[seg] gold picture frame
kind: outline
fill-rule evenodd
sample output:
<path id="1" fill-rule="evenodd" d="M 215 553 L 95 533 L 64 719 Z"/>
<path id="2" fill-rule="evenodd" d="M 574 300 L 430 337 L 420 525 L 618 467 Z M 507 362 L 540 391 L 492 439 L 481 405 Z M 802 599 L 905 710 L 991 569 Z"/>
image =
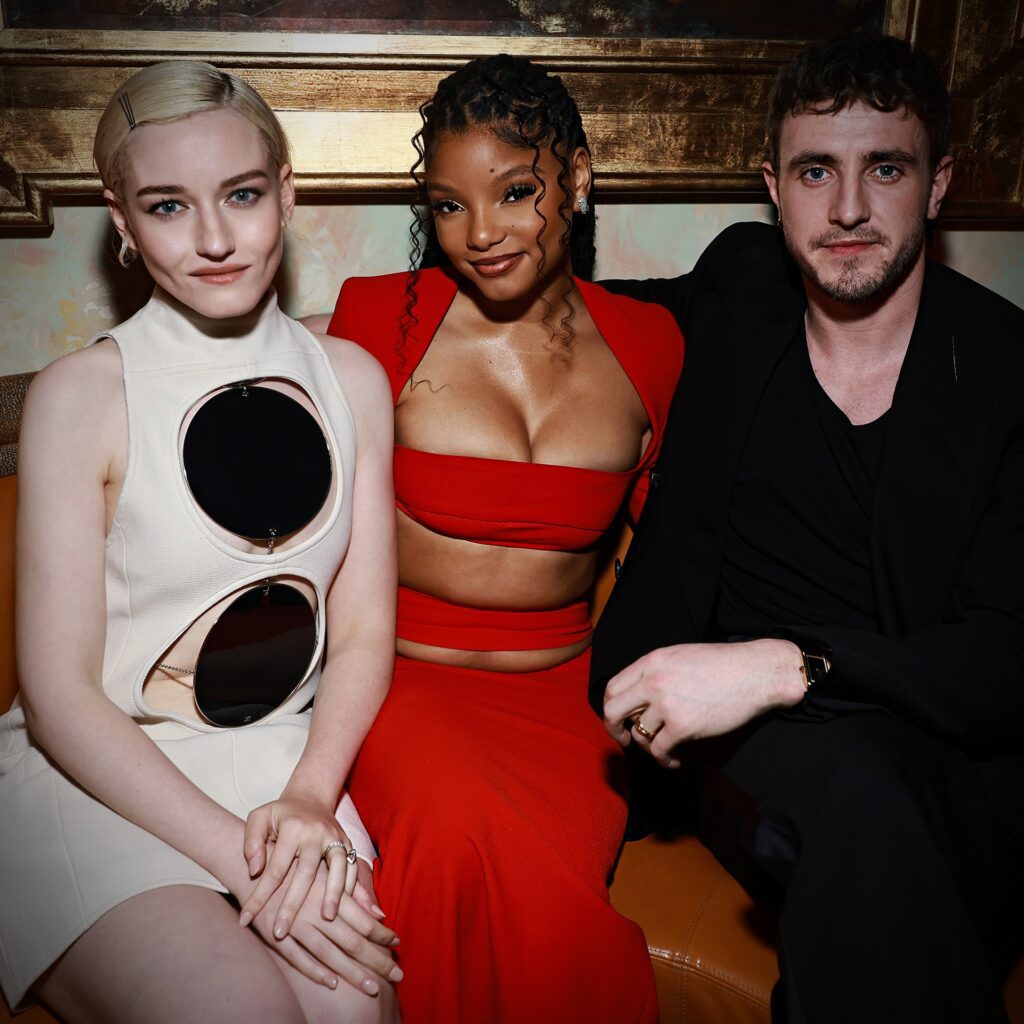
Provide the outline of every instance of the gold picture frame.
<path id="1" fill-rule="evenodd" d="M 96 202 L 100 188 L 90 153 L 97 118 L 115 87 L 142 66 L 160 59 L 204 58 L 251 81 L 280 114 L 292 143 L 303 198 L 409 196 L 410 138 L 420 123 L 416 110 L 440 78 L 468 59 L 501 50 L 536 59 L 564 76 L 580 105 L 596 157 L 602 196 L 611 198 L 767 200 L 759 169 L 764 149 L 764 111 L 772 77 L 802 42 L 757 40 L 322 34 L 297 32 L 66 31 L 0 27 L 0 86 L 6 105 L 0 113 L 0 233 L 45 234 L 52 223 L 51 202 Z M 938 61 L 950 84 L 954 105 L 952 143 L 958 167 L 944 220 L 1024 225 L 1024 0 L 888 0 L 885 31 L 923 45 Z"/>

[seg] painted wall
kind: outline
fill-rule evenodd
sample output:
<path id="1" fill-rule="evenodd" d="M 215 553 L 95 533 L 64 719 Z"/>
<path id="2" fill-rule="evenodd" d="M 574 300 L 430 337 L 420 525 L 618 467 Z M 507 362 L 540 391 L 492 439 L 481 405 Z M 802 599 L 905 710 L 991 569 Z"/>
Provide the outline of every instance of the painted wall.
<path id="1" fill-rule="evenodd" d="M 55 208 L 55 227 L 50 237 L 30 239 L 0 238 L 0 375 L 37 369 L 62 354 L 82 346 L 91 336 L 122 321 L 145 301 L 151 286 L 141 267 L 125 271 L 116 263 L 106 208 L 97 206 Z M 402 204 L 302 204 L 290 225 L 284 263 L 278 281 L 283 308 L 294 316 L 331 310 L 341 281 L 348 276 L 393 271 L 407 267 L 409 211 Z M 681 204 L 609 204 L 599 209 L 597 276 L 614 277 L 672 276 L 689 270 L 707 243 L 726 225 L 744 219 L 769 220 L 770 210 L 763 204 Z M 932 248 L 937 257 L 1024 307 L 1024 231 L 947 231 L 936 233 Z"/>

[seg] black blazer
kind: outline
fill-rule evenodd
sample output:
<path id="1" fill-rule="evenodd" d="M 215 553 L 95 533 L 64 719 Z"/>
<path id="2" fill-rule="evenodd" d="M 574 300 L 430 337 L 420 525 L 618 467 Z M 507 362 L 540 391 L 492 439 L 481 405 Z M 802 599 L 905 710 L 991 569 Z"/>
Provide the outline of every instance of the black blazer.
<path id="1" fill-rule="evenodd" d="M 833 649 L 833 670 L 802 704 L 804 714 L 834 714 L 859 706 L 883 707 L 980 761 L 998 811 L 1024 840 L 1024 517 L 1024 311 L 948 268 L 929 261 L 915 327 L 894 395 L 874 497 L 871 542 L 875 594 L 881 632 L 821 627 L 806 631 Z M 606 680 L 645 652 L 667 645 L 706 640 L 713 622 L 731 487 L 753 415 L 776 362 L 799 328 L 806 304 L 802 283 L 775 227 L 742 223 L 725 230 L 706 250 L 691 274 L 672 280 L 605 282 L 606 287 L 668 306 L 686 334 L 686 358 L 649 497 L 627 558 L 595 635 L 591 701 L 599 709 Z"/>

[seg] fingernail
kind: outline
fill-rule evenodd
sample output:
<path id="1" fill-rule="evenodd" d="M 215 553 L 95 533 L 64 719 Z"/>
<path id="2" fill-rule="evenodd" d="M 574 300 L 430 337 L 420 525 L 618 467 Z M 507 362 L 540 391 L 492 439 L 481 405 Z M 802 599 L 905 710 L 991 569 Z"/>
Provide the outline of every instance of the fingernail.
<path id="1" fill-rule="evenodd" d="M 338 912 L 338 905 L 334 903 L 327 903 L 325 906 L 323 916 L 328 921 L 334 920 Z"/>
<path id="2" fill-rule="evenodd" d="M 274 934 L 276 938 L 280 939 L 284 938 L 287 929 L 284 924 L 276 924 L 274 930 Z"/>
<path id="3" fill-rule="evenodd" d="M 254 916 L 248 911 L 244 911 L 240 914 L 239 923 L 242 928 L 247 927 L 251 922 Z"/>
<path id="4" fill-rule="evenodd" d="M 323 979 L 323 983 L 328 987 L 333 990 L 337 988 L 338 984 L 338 979 L 332 976 L 328 976 Z"/>
<path id="5" fill-rule="evenodd" d="M 248 866 L 250 877 L 254 877 L 259 869 L 259 860 L 257 856 L 255 856 L 248 861 Z"/>
<path id="6" fill-rule="evenodd" d="M 400 945 L 400 939 L 397 935 L 392 938 L 389 944 L 392 947 Z"/>
<path id="7" fill-rule="evenodd" d="M 378 984 L 372 978 L 367 978 L 363 980 L 362 985 L 363 989 L 368 993 L 372 995 L 378 994 L 379 990 Z"/>
<path id="8" fill-rule="evenodd" d="M 377 905 L 375 904 L 371 906 L 371 911 L 374 915 L 380 919 L 382 919 L 386 916 L 382 909 Z"/>
<path id="9" fill-rule="evenodd" d="M 390 980 L 397 982 L 401 981 L 404 977 L 404 973 L 400 967 L 396 964 L 392 968 L 389 973 Z"/>
<path id="10" fill-rule="evenodd" d="M 677 769 L 681 766 L 681 761 L 673 759 L 668 761 L 668 767 L 671 769 Z"/>

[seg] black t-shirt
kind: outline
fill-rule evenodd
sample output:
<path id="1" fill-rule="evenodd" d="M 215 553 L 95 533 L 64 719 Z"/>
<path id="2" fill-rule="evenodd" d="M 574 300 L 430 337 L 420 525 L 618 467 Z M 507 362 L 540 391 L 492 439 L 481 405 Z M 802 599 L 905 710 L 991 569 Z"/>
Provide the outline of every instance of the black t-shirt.
<path id="1" fill-rule="evenodd" d="M 801 330 L 780 360 L 762 396 L 747 439 L 732 492 L 716 618 L 721 637 L 761 636 L 781 626 L 798 627 L 821 625 L 878 630 L 871 574 L 870 543 L 871 507 L 888 414 L 868 424 L 855 427 L 819 385 L 811 367 L 805 336 Z"/>

